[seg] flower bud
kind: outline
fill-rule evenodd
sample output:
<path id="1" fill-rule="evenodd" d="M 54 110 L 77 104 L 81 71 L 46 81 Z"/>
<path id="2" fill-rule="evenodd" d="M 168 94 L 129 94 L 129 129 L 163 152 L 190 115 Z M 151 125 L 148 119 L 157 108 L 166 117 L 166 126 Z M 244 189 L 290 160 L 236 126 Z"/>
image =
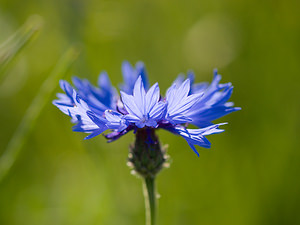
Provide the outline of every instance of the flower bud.
<path id="1" fill-rule="evenodd" d="M 167 158 L 165 149 L 162 148 L 159 142 L 158 138 L 155 134 L 155 130 L 147 127 L 148 128 L 137 129 L 135 142 L 130 148 L 128 159 L 128 164 L 136 173 L 145 178 L 150 177 L 155 177 L 158 172 L 163 168 L 166 163 Z"/>

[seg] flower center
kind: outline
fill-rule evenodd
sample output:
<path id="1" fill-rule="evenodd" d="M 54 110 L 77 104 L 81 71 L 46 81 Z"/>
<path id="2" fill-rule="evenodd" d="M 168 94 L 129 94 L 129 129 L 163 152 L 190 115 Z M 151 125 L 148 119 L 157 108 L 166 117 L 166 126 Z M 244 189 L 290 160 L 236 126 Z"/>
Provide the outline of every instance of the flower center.
<path id="1" fill-rule="evenodd" d="M 147 120 L 148 122 L 149 116 L 150 115 L 144 115 L 142 119 L 141 120 L 142 123 L 146 123 Z"/>

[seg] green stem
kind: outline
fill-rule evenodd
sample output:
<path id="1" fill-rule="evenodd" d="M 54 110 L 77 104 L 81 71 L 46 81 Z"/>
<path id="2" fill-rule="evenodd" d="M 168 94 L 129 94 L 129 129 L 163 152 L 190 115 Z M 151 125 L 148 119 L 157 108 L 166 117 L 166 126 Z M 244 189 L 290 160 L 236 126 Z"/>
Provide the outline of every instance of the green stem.
<path id="1" fill-rule="evenodd" d="M 146 177 L 144 180 L 144 194 L 145 200 L 146 218 L 146 225 L 155 225 L 156 211 L 156 202 L 155 183 L 155 178 L 153 177 Z"/>

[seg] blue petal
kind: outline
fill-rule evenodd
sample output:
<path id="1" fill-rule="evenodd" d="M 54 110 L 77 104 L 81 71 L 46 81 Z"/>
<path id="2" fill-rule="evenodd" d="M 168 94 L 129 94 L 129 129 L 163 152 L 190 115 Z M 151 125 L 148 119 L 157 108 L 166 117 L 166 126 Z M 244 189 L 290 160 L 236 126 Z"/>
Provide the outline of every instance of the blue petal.
<path id="1" fill-rule="evenodd" d="M 146 95 L 146 107 L 145 111 L 148 112 L 150 112 L 158 101 L 159 101 L 160 95 L 160 90 L 158 84 L 159 83 L 155 83 L 148 91 Z"/>
<path id="2" fill-rule="evenodd" d="M 112 85 L 108 76 L 106 72 L 102 72 L 102 74 L 101 72 L 98 78 L 98 86 L 104 90 L 109 91 L 107 92 L 111 91 Z"/>
<path id="3" fill-rule="evenodd" d="M 190 90 L 190 80 L 188 79 L 186 79 L 177 90 L 176 94 L 176 98 L 178 99 L 182 99 L 186 97 L 187 97 L 188 94 Z"/>
<path id="4" fill-rule="evenodd" d="M 138 118 L 142 118 L 143 116 L 140 110 L 137 106 L 135 102 L 134 97 L 131 95 L 126 94 L 126 93 L 121 91 L 120 94 L 121 92 L 121 98 L 125 108 L 129 114 L 131 114 L 137 116 Z"/>
<path id="5" fill-rule="evenodd" d="M 133 96 L 129 95 L 122 91 L 121 90 L 122 101 L 126 110 L 129 114 L 124 116 L 124 119 L 130 123 L 134 123 L 138 128 L 142 128 L 145 126 L 156 127 L 159 120 L 163 118 L 166 112 L 166 103 L 159 101 L 160 96 L 158 84 L 157 83 L 152 86 L 146 94 L 141 76 L 139 76 L 135 83 L 133 92 Z"/>
<path id="6" fill-rule="evenodd" d="M 170 123 L 174 125 L 179 124 L 189 123 L 193 121 L 192 119 L 188 117 L 181 114 L 178 114 L 178 115 L 171 117 L 173 118 L 167 117 L 167 119 Z"/>
<path id="7" fill-rule="evenodd" d="M 190 90 L 190 81 L 191 80 L 187 79 L 177 88 L 177 84 L 173 84 L 168 90 L 166 96 L 167 104 L 168 102 L 166 117 L 165 119 L 169 121 L 173 124 L 178 124 L 182 123 L 191 122 L 191 118 L 188 117 L 187 114 L 191 107 L 193 107 L 201 98 L 203 94 L 203 93 L 194 94 L 192 95 L 188 95 Z"/>
<path id="8" fill-rule="evenodd" d="M 123 115 L 117 112 L 115 112 L 111 110 L 107 110 L 105 111 L 105 115 L 106 121 L 107 119 L 106 126 L 110 129 L 117 129 L 115 130 L 121 131 L 127 128 L 128 126 L 125 119 Z"/>
<path id="9" fill-rule="evenodd" d="M 125 85 L 127 85 L 129 88 L 130 89 L 131 86 L 132 88 L 133 91 L 134 82 L 135 84 L 135 79 L 136 79 L 134 70 L 130 63 L 128 61 L 124 61 L 122 64 L 122 72 Z M 124 90 L 126 92 L 130 90 L 125 90 Z"/>
<path id="10" fill-rule="evenodd" d="M 152 127 L 156 128 L 158 124 L 157 123 L 154 119 L 148 119 L 146 122 L 146 126 L 151 127 Z"/>
<path id="11" fill-rule="evenodd" d="M 73 90 L 72 86 L 66 81 L 62 80 L 60 80 L 59 83 L 62 90 L 65 91 L 66 95 L 70 98 L 72 98 Z"/>
<path id="12" fill-rule="evenodd" d="M 153 119 L 158 120 L 162 119 L 165 115 L 167 111 L 167 103 L 160 101 L 156 103 L 149 113 L 149 117 Z"/>
<path id="13" fill-rule="evenodd" d="M 196 153 L 198 157 L 200 156 L 198 152 L 195 147 L 191 142 L 187 141 L 188 144 L 192 150 Z"/>
<path id="14" fill-rule="evenodd" d="M 91 109 L 99 114 L 103 114 L 103 112 L 107 109 L 114 109 L 116 108 L 117 98 L 117 93 L 115 89 L 111 84 L 107 75 L 104 71 L 99 76 L 98 82 L 99 86 L 99 88 L 95 87 L 94 86 L 90 84 L 90 82 L 86 80 L 82 80 L 76 77 L 73 77 L 73 82 L 78 91 L 79 96 L 86 102 L 87 102 Z"/>
<path id="15" fill-rule="evenodd" d="M 205 90 L 200 90 L 203 94 L 200 100 L 189 109 L 185 114 L 194 121 L 191 123 L 199 127 L 204 127 L 212 123 L 212 121 L 217 119 L 230 113 L 241 109 L 237 107 L 233 107 L 233 103 L 227 102 L 230 98 L 232 94 L 233 88 L 231 83 L 219 84 L 221 77 L 217 72 L 217 70 L 214 70 L 214 78 L 212 82 Z"/>
<path id="16" fill-rule="evenodd" d="M 52 103 L 56 106 L 64 113 L 68 115 L 68 109 L 69 107 L 73 107 L 74 103 L 72 95 L 73 93 L 73 89 L 71 85 L 66 81 L 62 80 L 59 81 L 61 89 L 67 94 L 58 93 L 57 96 L 59 98 L 58 100 L 54 100 Z"/>
<path id="17" fill-rule="evenodd" d="M 139 76 L 134 86 L 133 94 L 134 100 L 135 103 L 138 108 L 141 112 L 142 115 L 145 115 L 146 111 L 146 95 L 144 87 L 142 81 L 141 76 Z"/>
<path id="18" fill-rule="evenodd" d="M 105 131 L 106 130 L 98 129 L 96 131 L 92 132 L 93 133 L 84 138 L 84 140 L 90 139 L 94 137 L 99 135 Z"/>
<path id="19" fill-rule="evenodd" d="M 136 116 L 131 114 L 128 114 L 124 116 L 124 119 L 130 123 L 135 123 L 141 120 L 140 119 L 140 118 Z"/>
<path id="20" fill-rule="evenodd" d="M 86 111 L 87 116 L 100 128 L 106 128 L 107 130 L 106 122 L 107 124 L 107 120 L 103 118 L 97 116 L 91 111 Z"/>
<path id="21" fill-rule="evenodd" d="M 124 82 L 121 86 L 120 84 L 120 89 L 124 92 L 131 95 L 133 92 L 133 90 L 135 83 L 139 76 L 141 76 L 142 82 L 144 86 L 145 89 L 148 90 L 149 86 L 148 78 L 146 72 L 144 64 L 141 62 L 137 62 L 136 64 L 136 68 L 133 68 L 129 62 L 125 61 L 124 61 L 122 65 L 122 70 Z"/>
<path id="22" fill-rule="evenodd" d="M 145 66 L 143 62 L 140 61 L 136 63 L 136 72 L 137 76 L 141 76 L 143 83 L 144 86 L 147 91 L 149 87 L 148 77 L 146 71 Z"/>
<path id="23" fill-rule="evenodd" d="M 223 130 L 217 128 L 219 127 L 219 126 L 224 124 L 218 124 L 200 129 L 186 129 L 185 127 L 181 126 L 163 128 L 175 134 L 177 134 L 181 136 L 187 141 L 189 145 L 195 153 L 199 156 L 199 154 L 193 145 L 197 145 L 206 148 L 210 148 L 211 144 L 210 143 L 205 136 L 208 135 L 223 132 Z"/>

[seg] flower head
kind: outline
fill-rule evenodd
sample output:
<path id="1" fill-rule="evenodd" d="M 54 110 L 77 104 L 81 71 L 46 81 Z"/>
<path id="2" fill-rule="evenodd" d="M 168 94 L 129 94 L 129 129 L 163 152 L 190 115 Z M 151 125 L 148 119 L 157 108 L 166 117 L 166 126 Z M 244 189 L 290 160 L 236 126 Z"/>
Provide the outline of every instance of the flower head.
<path id="1" fill-rule="evenodd" d="M 139 76 L 135 83 L 133 90 L 133 95 L 129 95 L 121 91 L 121 99 L 124 106 L 128 114 L 124 116 L 125 120 L 139 128 L 142 128 L 146 126 L 155 128 L 158 126 L 158 122 L 162 120 L 164 116 L 166 109 L 167 105 L 165 101 L 160 101 L 160 92 L 159 88 L 158 83 L 154 84 L 146 93 L 141 76 Z"/>
<path id="2" fill-rule="evenodd" d="M 87 139 L 94 137 L 108 130 L 110 131 L 104 136 L 111 142 L 117 139 L 132 130 L 136 131 L 140 129 L 164 129 L 174 134 L 182 136 L 188 143 L 194 152 L 199 156 L 195 146 L 196 145 L 206 148 L 210 147 L 210 143 L 205 136 L 212 134 L 223 132 L 219 127 L 221 124 L 213 124 L 212 121 L 234 111 L 241 110 L 237 107 L 233 107 L 233 103 L 228 101 L 232 93 L 233 86 L 229 83 L 225 84 L 219 84 L 221 77 L 215 69 L 214 74 L 214 78 L 211 84 L 203 83 L 194 84 L 194 74 L 190 71 L 185 81 L 183 76 L 179 76 L 173 83 L 166 93 L 166 97 L 161 96 L 158 82 L 149 88 L 148 80 L 145 69 L 144 63 L 138 62 L 135 69 L 127 62 L 123 62 L 122 69 L 124 82 L 120 87 L 120 98 L 115 88 L 112 85 L 106 73 L 101 73 L 99 77 L 98 87 L 93 86 L 86 80 L 82 80 L 78 78 L 73 78 L 74 89 L 67 81 L 60 81 L 60 85 L 65 94 L 57 94 L 59 99 L 52 102 L 63 112 L 72 118 L 72 122 L 77 124 L 73 127 L 74 131 L 90 133 L 86 138 Z M 189 123 L 199 127 L 199 129 L 187 129 Z"/>

